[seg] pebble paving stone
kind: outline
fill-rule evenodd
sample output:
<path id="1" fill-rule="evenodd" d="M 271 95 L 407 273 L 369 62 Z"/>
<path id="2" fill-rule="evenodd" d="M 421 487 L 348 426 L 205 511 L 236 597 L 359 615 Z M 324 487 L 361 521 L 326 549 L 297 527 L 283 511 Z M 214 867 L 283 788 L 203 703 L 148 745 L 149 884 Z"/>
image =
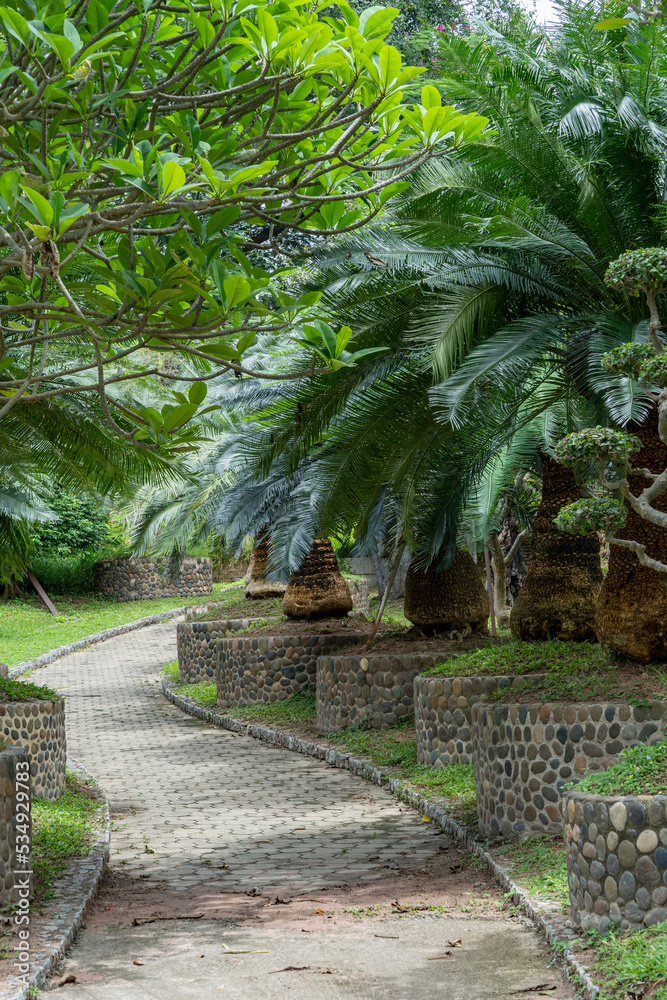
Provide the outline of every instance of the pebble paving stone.
<path id="1" fill-rule="evenodd" d="M 221 893 L 245 892 L 256 887 L 302 893 L 343 884 L 368 884 L 382 876 L 368 854 L 401 849 L 418 865 L 431 859 L 444 840 L 386 792 L 318 761 L 205 725 L 177 710 L 160 695 L 154 678 L 161 665 L 175 658 L 175 628 L 173 622 L 151 626 L 78 651 L 39 671 L 39 682 L 55 687 L 66 696 L 69 752 L 96 776 L 109 796 L 114 823 L 110 869 L 188 893 L 219 887 Z M 310 936 L 281 932 L 279 923 L 268 929 L 213 920 L 149 924 L 136 928 L 91 926 L 81 934 L 64 969 L 79 972 L 79 982 L 58 987 L 58 977 L 50 985 L 65 1000 L 116 1000 L 246 998 L 376 998 L 420 1000 L 443 994 L 450 1000 L 482 1000 L 512 996 L 512 990 L 546 982 L 558 982 L 556 998 L 572 996 L 550 963 L 536 932 L 502 915 L 475 918 L 455 914 L 410 920 L 395 917 L 379 924 L 368 920 Z M 225 958 L 219 943 L 223 936 L 247 949 L 270 949 L 255 962 Z M 446 968 L 442 961 L 428 961 L 428 955 L 440 954 L 447 938 L 462 936 L 467 946 Z M 331 966 L 333 973 L 275 974 L 269 972 L 290 965 Z M 198 954 L 209 954 L 209 961 L 196 964 Z"/>

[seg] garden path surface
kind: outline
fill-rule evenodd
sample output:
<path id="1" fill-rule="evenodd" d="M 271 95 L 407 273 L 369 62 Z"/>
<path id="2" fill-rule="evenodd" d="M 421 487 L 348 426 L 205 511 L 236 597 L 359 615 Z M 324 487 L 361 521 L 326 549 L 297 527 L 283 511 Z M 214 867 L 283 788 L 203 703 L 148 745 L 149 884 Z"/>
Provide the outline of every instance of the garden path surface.
<path id="1" fill-rule="evenodd" d="M 290 998 L 297 1000 L 425 1000 L 439 994 L 448 1000 L 477 1000 L 544 995 L 569 999 L 573 994 L 550 963 L 538 936 L 522 919 L 507 915 L 492 880 L 441 833 L 387 793 L 327 764 L 203 724 L 174 708 L 160 695 L 156 676 L 164 663 L 176 658 L 174 621 L 122 635 L 72 654 L 39 671 L 36 681 L 58 688 L 66 697 L 69 752 L 100 780 L 110 799 L 113 822 L 110 868 L 85 925 L 63 968 L 47 986 L 65 1000 L 190 1000 Z M 59 986 L 68 975 L 77 982 Z"/>

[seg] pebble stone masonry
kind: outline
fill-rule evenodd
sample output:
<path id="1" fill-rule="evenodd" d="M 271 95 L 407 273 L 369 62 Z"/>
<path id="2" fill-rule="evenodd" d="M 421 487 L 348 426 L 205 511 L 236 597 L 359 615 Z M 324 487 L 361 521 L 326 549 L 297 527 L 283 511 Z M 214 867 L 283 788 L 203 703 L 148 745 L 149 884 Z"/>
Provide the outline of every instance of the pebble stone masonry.
<path id="1" fill-rule="evenodd" d="M 572 921 L 585 930 L 594 928 L 603 934 L 613 922 L 628 930 L 667 920 L 667 796 L 608 797 L 571 790 L 564 793 L 562 808 Z"/>
<path id="2" fill-rule="evenodd" d="M 205 596 L 211 594 L 213 586 L 211 560 L 204 557 L 185 557 L 177 569 L 171 557 L 161 558 L 131 557 L 124 559 L 109 559 L 98 562 L 95 567 L 94 590 L 120 601 L 129 601 L 169 597 Z"/>
<path id="3" fill-rule="evenodd" d="M 231 632 L 249 628 L 252 623 L 249 619 L 229 619 L 206 622 L 202 621 L 181 623 L 176 626 L 177 638 L 177 650 L 180 684 L 212 681 L 216 673 L 218 639 L 228 636 Z"/>
<path id="4" fill-rule="evenodd" d="M 16 776 L 17 772 L 17 764 L 29 761 L 29 754 L 21 747 L 10 746 L 0 752 L 0 788 L 2 792 L 3 809 L 0 813 L 0 906 L 18 903 L 18 888 L 15 876 L 24 866 L 17 854 L 16 831 L 18 809 Z M 24 792 L 24 788 L 18 790 Z"/>
<path id="5" fill-rule="evenodd" d="M 219 639 L 218 646 L 217 704 L 222 707 L 282 700 L 304 689 L 315 687 L 316 662 L 319 656 L 365 640 L 367 636 L 348 634 L 330 635 L 298 635 L 230 637 Z"/>
<path id="6" fill-rule="evenodd" d="M 66 757 L 65 708 L 62 698 L 55 701 L 14 702 L 0 703 L 0 738 L 9 744 L 21 746 L 27 751 L 30 762 L 31 788 L 32 794 L 47 799 L 57 799 L 65 787 Z"/>
<path id="7" fill-rule="evenodd" d="M 501 688 L 523 686 L 526 678 L 521 676 L 446 677 L 420 675 L 414 679 L 414 699 L 417 740 L 418 763 L 437 767 L 455 762 L 468 763 L 473 761 L 472 708 L 477 702 L 486 700 L 492 693 Z M 434 662 L 442 662 L 449 658 L 443 653 L 442 657 L 435 656 Z"/>
<path id="8" fill-rule="evenodd" d="M 322 732 L 333 732 L 370 722 L 373 728 L 386 728 L 396 723 L 397 718 L 414 713 L 413 682 L 419 672 L 435 662 L 432 655 L 413 654 L 399 655 L 338 656 L 330 654 L 320 656 L 317 662 L 317 729 Z"/>
<path id="9" fill-rule="evenodd" d="M 643 743 L 653 743 L 660 739 L 667 715 L 667 702 L 654 701 L 647 706 L 633 706 L 623 703 L 597 703 L 565 704 L 561 703 L 503 704 L 492 707 L 479 703 L 472 708 L 475 776 L 480 833 L 487 836 L 533 833 L 561 833 L 561 789 L 564 784 L 581 776 L 587 771 L 596 771 L 617 763 L 619 751 Z"/>

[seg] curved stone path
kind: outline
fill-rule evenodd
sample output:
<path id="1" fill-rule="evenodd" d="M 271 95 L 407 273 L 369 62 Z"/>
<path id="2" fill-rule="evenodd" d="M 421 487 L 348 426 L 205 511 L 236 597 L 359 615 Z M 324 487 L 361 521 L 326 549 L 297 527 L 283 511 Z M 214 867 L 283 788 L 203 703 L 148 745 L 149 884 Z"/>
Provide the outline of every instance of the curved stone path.
<path id="1" fill-rule="evenodd" d="M 153 1000 L 227 998 L 376 998 L 421 1000 L 443 991 L 448 1000 L 488 1000 L 520 994 L 531 1000 L 530 986 L 549 983 L 552 998 L 572 995 L 544 954 L 539 937 L 520 920 L 507 918 L 487 874 L 470 872 L 463 882 L 457 872 L 468 864 L 446 838 L 385 792 L 326 764 L 200 723 L 175 709 L 158 693 L 157 676 L 162 664 L 175 658 L 175 626 L 170 621 L 111 639 L 70 655 L 39 671 L 34 680 L 58 688 L 66 697 L 68 750 L 101 781 L 109 797 L 113 820 L 111 866 L 99 899 L 60 976 L 76 975 L 76 983 L 58 987 L 59 976 L 49 984 L 66 1000 Z M 418 906 L 422 897 L 435 908 L 402 914 L 400 909 Z M 395 914 L 386 906 L 400 895 Z"/>

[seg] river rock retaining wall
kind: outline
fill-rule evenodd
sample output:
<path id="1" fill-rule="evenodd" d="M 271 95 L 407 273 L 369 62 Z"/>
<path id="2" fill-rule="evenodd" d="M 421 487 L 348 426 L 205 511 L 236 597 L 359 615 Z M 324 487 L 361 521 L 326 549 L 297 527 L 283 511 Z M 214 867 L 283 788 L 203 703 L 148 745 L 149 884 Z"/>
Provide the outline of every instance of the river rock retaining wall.
<path id="1" fill-rule="evenodd" d="M 592 928 L 604 933 L 613 922 L 627 930 L 667 921 L 667 796 L 610 797 L 573 791 L 564 792 L 562 807 L 572 921 L 585 930 Z"/>
<path id="2" fill-rule="evenodd" d="M 624 703 L 536 704 L 486 706 L 480 702 L 472 708 L 474 761 L 480 833 L 486 836 L 552 833 L 561 833 L 561 789 L 564 784 L 581 776 L 588 770 L 596 771 L 617 763 L 619 751 L 643 743 L 651 743 L 661 739 L 667 713 L 667 702 L 652 702 L 647 706 L 632 706 Z"/>
<path id="3" fill-rule="evenodd" d="M 109 559 L 98 562 L 95 567 L 94 586 L 95 590 L 122 602 L 167 597 L 205 596 L 211 594 L 213 586 L 211 560 L 204 557 L 185 557 L 179 566 L 172 557 L 158 558 L 131 557 L 126 559 Z"/>
<path id="4" fill-rule="evenodd" d="M 365 640 L 366 636 L 349 634 L 327 635 L 256 636 L 223 638 L 218 641 L 217 704 L 224 707 L 282 700 L 304 689 L 314 689 L 317 659 L 321 655 L 333 652 L 337 649 Z"/>
<path id="5" fill-rule="evenodd" d="M 217 646 L 218 640 L 229 635 L 234 631 L 250 628 L 251 623 L 249 619 L 206 621 L 180 623 L 176 626 L 177 638 L 177 649 L 180 684 L 215 681 L 217 663 Z"/>
<path id="6" fill-rule="evenodd" d="M 352 599 L 353 611 L 348 613 L 353 616 L 356 611 L 358 617 L 370 618 L 370 592 L 368 580 L 361 577 L 354 579 L 345 578 Z"/>
<path id="7" fill-rule="evenodd" d="M 322 732 L 333 732 L 369 723 L 374 728 L 385 728 L 396 723 L 397 719 L 414 711 L 413 683 L 420 670 L 437 662 L 432 655 L 408 654 L 404 655 L 380 655 L 350 656 L 321 655 L 317 664 L 317 727 Z"/>
<path id="8" fill-rule="evenodd" d="M 65 787 L 66 744 L 64 700 L 60 699 L 56 701 L 13 702 L 0 703 L 0 738 L 9 744 L 23 747 L 29 755 L 32 794 L 47 799 L 57 799 Z"/>
<path id="9" fill-rule="evenodd" d="M 27 881 L 28 897 L 31 893 L 32 881 L 29 875 L 22 876 L 21 871 L 30 869 L 32 834 L 30 815 L 30 801 L 29 770 L 30 758 L 25 749 L 18 746 L 10 746 L 0 752 L 0 787 L 3 804 L 0 813 L 0 907 L 19 903 L 19 888 Z M 27 851 L 24 839 L 28 836 Z M 16 841 L 20 834 L 21 842 Z M 26 782 L 20 780 L 25 776 Z"/>
<path id="10" fill-rule="evenodd" d="M 472 707 L 480 701 L 485 701 L 496 690 L 509 687 L 523 687 L 527 679 L 523 676 L 512 676 L 452 677 L 419 675 L 414 679 L 414 699 L 418 763 L 437 767 L 451 763 L 471 763 L 473 759 Z M 531 680 L 541 679 L 544 675 L 531 675 Z M 443 656 L 440 660 L 436 658 L 434 662 L 442 662 L 447 658 Z"/>

